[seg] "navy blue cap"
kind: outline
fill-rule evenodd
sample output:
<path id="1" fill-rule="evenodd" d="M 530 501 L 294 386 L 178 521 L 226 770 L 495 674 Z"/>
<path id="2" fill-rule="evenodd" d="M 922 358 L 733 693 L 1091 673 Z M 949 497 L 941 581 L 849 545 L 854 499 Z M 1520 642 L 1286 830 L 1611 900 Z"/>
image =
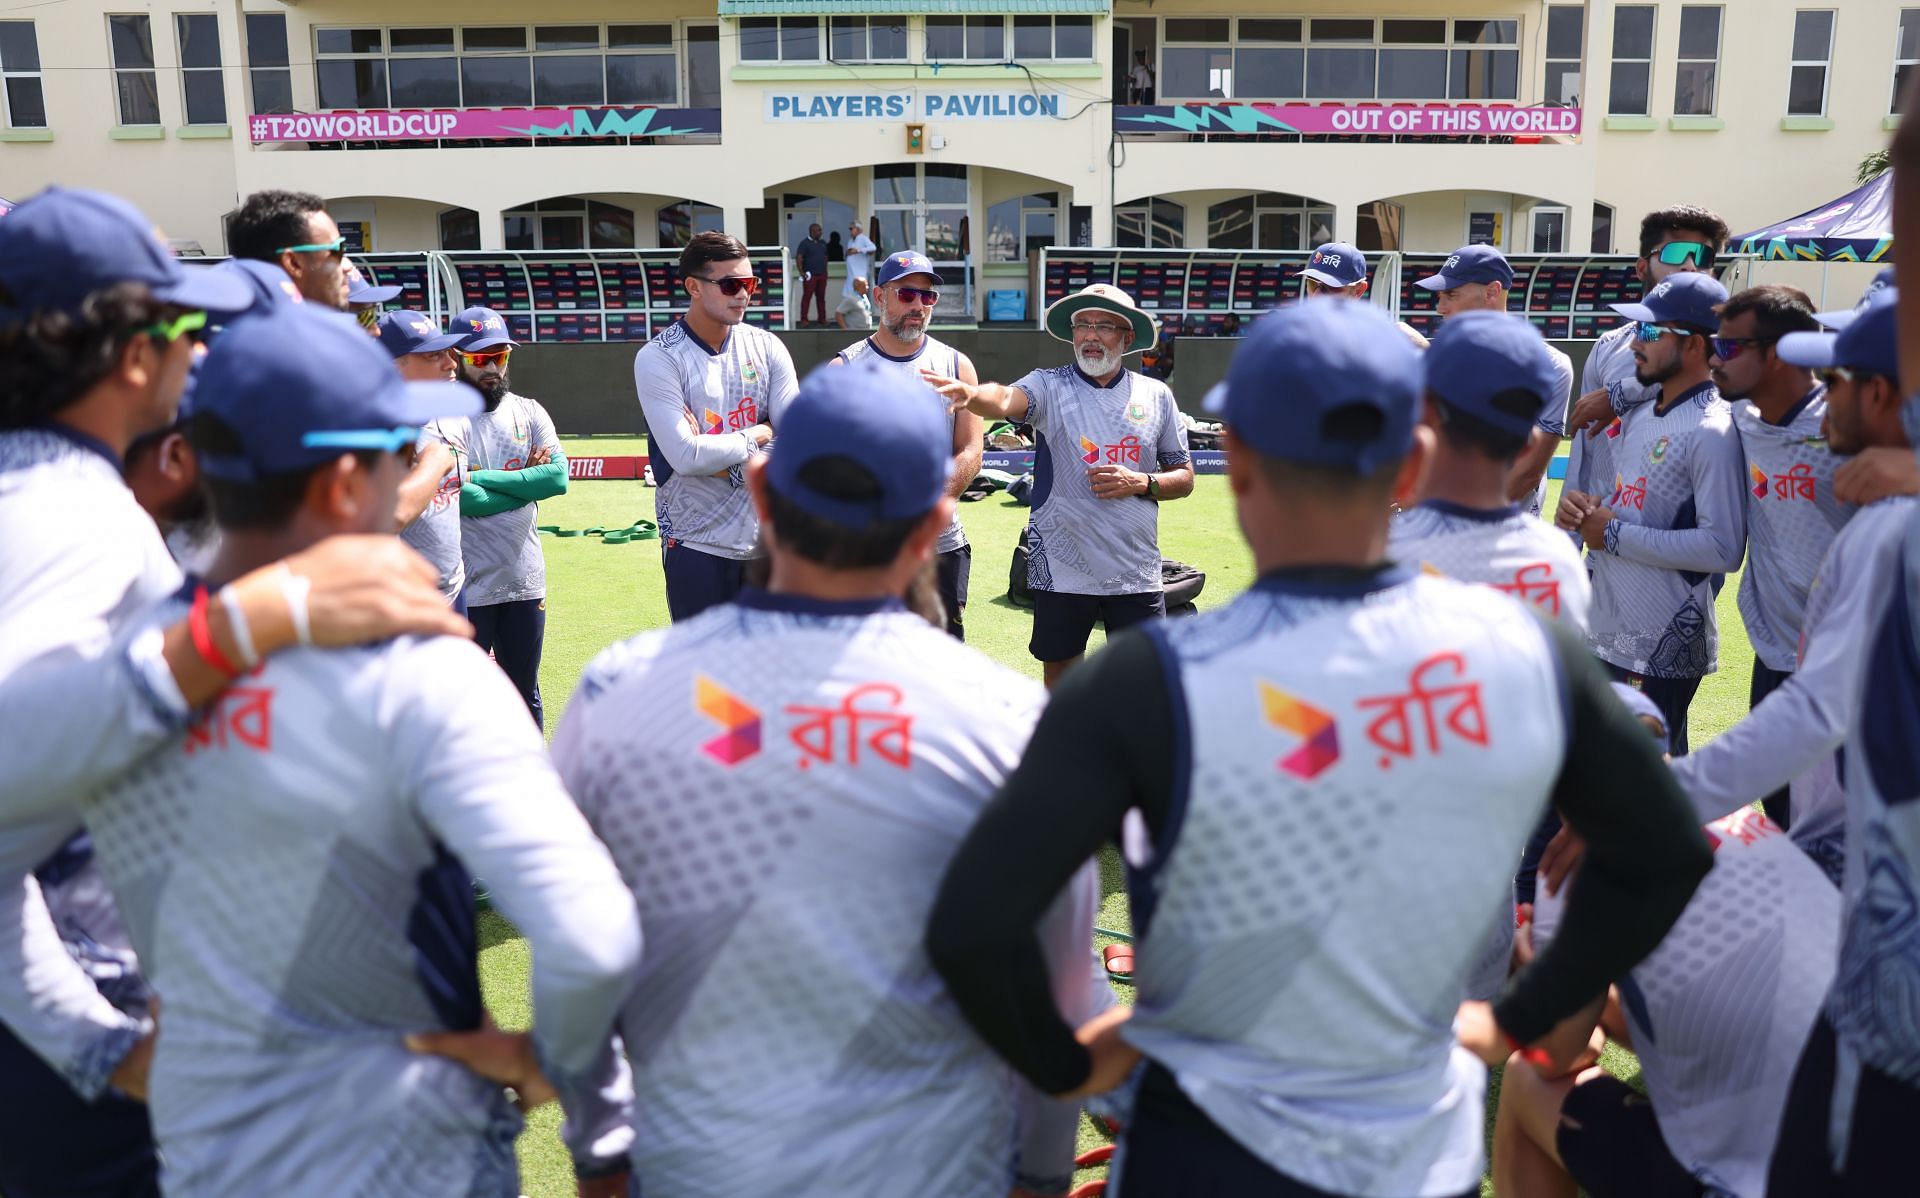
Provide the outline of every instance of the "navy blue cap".
<path id="1" fill-rule="evenodd" d="M 1448 257 L 1438 273 L 1415 281 L 1418 287 L 1436 291 L 1449 290 L 1468 283 L 1498 283 L 1510 289 L 1513 281 L 1513 271 L 1503 254 L 1491 245 L 1477 244 L 1463 247 Z"/>
<path id="2" fill-rule="evenodd" d="M 176 259 L 147 218 L 123 199 L 96 191 L 51 187 L 14 208 L 0 225 L 0 286 L 12 294 L 14 310 L 44 309 L 77 312 L 89 295 L 126 282 L 145 283 L 155 300 L 185 308 L 221 312 L 245 309 L 253 293 L 238 281 L 209 270 L 188 270 Z"/>
<path id="3" fill-rule="evenodd" d="M 215 415 L 233 430 L 244 448 L 240 455 L 200 455 L 200 468 L 217 477 L 244 481 L 311 468 L 356 450 L 397 451 L 418 441 L 420 427 L 437 418 L 478 415 L 484 406 L 477 392 L 463 384 L 448 382 L 407 383 L 389 356 L 351 317 L 312 305 L 288 306 L 235 323 L 215 344 L 201 369 L 196 391 L 197 410 Z"/>
<path id="4" fill-rule="evenodd" d="M 304 299 L 293 280 L 277 263 L 246 259 L 230 259 L 212 268 L 213 273 L 236 279 L 247 288 L 251 303 L 244 310 L 227 314 L 222 324 L 229 325 L 242 317 L 267 312 L 283 305 L 305 303 Z"/>
<path id="5" fill-rule="evenodd" d="M 939 276 L 932 263 L 925 255 L 916 251 L 906 251 L 889 256 L 880 263 L 875 276 L 875 285 L 884 286 L 902 277 L 917 273 L 929 275 L 938 282 Z"/>
<path id="6" fill-rule="evenodd" d="M 376 285 L 369 281 L 356 265 L 349 258 L 343 268 L 350 287 L 346 301 L 351 304 L 366 304 L 387 302 L 399 296 L 404 288 L 397 285 Z"/>
<path id="7" fill-rule="evenodd" d="M 1349 243 L 1329 242 L 1316 248 L 1307 266 L 1297 273 L 1301 277 L 1312 279 L 1327 287 L 1343 289 L 1355 285 L 1367 277 L 1367 261 L 1362 251 Z"/>
<path id="8" fill-rule="evenodd" d="M 488 308 L 475 306 L 466 309 L 453 318 L 448 330 L 460 338 L 457 348 L 470 353 L 503 346 L 517 347 L 517 343 L 511 339 L 506 322 L 499 314 Z"/>
<path id="9" fill-rule="evenodd" d="M 1718 330 L 1720 319 L 1717 309 L 1728 301 L 1728 292 L 1712 275 L 1700 272 L 1685 272 L 1668 276 L 1645 294 L 1640 303 L 1618 303 L 1610 305 L 1612 309 L 1631 320 L 1660 324 L 1675 323 L 1714 332 Z"/>
<path id="10" fill-rule="evenodd" d="M 425 315 L 416 311 L 401 310 L 382 313 L 376 327 L 379 340 L 393 358 L 420 353 L 433 353 L 454 348 L 461 340 L 460 335 L 444 333 Z"/>
<path id="11" fill-rule="evenodd" d="M 938 403 L 929 402 L 925 388 L 869 358 L 845 365 L 823 365 L 811 371 L 783 413 L 768 465 L 768 479 L 773 490 L 813 516 L 850 529 L 864 529 L 881 520 L 905 520 L 929 513 L 944 494 L 952 472 L 952 441 L 949 420 Z M 881 495 L 869 501 L 852 501 L 824 495 L 808 487 L 799 476 L 808 462 L 829 457 L 846 457 L 863 466 L 879 484 Z"/>
<path id="12" fill-rule="evenodd" d="M 1528 319 L 1513 313 L 1476 310 L 1456 314 L 1443 322 L 1421 359 L 1425 374 L 1425 390 L 1455 408 L 1505 432 L 1526 436 L 1560 386 L 1552 356 L 1542 336 Z M 1531 410 L 1520 412 L 1494 404 L 1495 396 L 1521 392 L 1533 399 Z"/>
<path id="13" fill-rule="evenodd" d="M 1886 267 L 1877 273 L 1852 309 L 1818 313 L 1814 317 L 1823 326 L 1837 331 L 1846 327 L 1880 294 L 1894 286 L 1894 267 Z"/>
<path id="14" fill-rule="evenodd" d="M 1239 440 L 1262 455 L 1289 462 L 1346 468 L 1363 475 L 1408 453 L 1420 411 L 1421 357 L 1390 316 L 1372 303 L 1302 303 L 1272 311 L 1255 322 L 1232 359 L 1225 382 L 1208 394 L 1204 409 L 1222 418 Z M 1379 415 L 1373 435 L 1361 440 L 1335 435 L 1342 430 L 1327 427 L 1329 417 L 1352 406 L 1367 409 Z"/>
<path id="15" fill-rule="evenodd" d="M 1809 332 L 1789 333 L 1779 341 L 1776 351 L 1782 360 L 1794 365 L 1817 368 L 1845 367 L 1874 373 L 1897 379 L 1899 375 L 1897 323 L 1898 288 L 1887 288 L 1879 293 L 1837 334 Z"/>

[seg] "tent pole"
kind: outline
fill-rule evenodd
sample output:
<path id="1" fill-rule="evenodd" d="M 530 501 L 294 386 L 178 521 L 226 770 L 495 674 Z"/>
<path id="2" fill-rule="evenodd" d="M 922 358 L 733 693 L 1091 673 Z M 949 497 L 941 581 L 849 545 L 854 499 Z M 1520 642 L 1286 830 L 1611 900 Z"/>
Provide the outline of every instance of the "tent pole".
<path id="1" fill-rule="evenodd" d="M 1830 262 L 1823 260 L 1822 264 L 1820 300 L 1817 310 L 1822 311 L 1827 311 L 1827 302 Z"/>

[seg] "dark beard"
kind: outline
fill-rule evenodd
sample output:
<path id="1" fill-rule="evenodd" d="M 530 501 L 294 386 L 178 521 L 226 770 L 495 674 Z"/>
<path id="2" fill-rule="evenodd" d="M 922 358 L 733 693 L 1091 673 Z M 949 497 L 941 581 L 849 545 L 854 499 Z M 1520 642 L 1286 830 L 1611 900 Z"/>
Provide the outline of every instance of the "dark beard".
<path id="1" fill-rule="evenodd" d="M 486 412 L 495 411 L 509 392 L 510 388 L 505 376 L 501 376 L 495 383 L 475 383 L 483 398 Z"/>

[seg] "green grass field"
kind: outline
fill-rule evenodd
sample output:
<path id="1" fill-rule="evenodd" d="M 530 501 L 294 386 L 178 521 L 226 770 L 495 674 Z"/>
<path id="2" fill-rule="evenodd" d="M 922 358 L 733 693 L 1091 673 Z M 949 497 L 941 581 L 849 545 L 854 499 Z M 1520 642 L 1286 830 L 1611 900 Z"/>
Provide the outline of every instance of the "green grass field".
<path id="1" fill-rule="evenodd" d="M 541 681 L 549 732 L 556 725 L 581 671 L 592 655 L 618 640 L 667 623 L 657 540 L 608 546 L 593 537 L 543 538 L 549 572 L 547 629 Z M 1007 566 L 1028 510 L 1001 496 L 960 506 L 974 553 L 967 620 L 969 642 L 1011 668 L 1039 677 L 1039 665 L 1026 654 L 1031 616 L 1005 599 Z M 1222 605 L 1255 577 L 1251 557 L 1240 538 L 1224 478 L 1200 477 L 1194 496 L 1162 508 L 1161 542 L 1164 555 L 1195 565 L 1208 574 L 1201 609 Z M 1730 576 L 1718 602 L 1722 669 L 1704 682 L 1690 711 L 1690 725 L 1695 746 L 1724 730 L 1745 712 L 1752 655 L 1736 607 L 1737 578 Z M 504 1026 L 525 1027 L 530 1018 L 527 945 L 503 919 L 490 913 L 482 917 L 481 977 L 489 1005 Z M 618 527 L 653 517 L 653 493 L 638 482 L 577 482 L 567 496 L 541 504 L 540 522 L 569 528 Z M 523 1191 L 534 1198 L 561 1198 L 574 1192 L 569 1164 L 557 1138 L 559 1111 L 551 1105 L 536 1113 L 519 1143 Z M 1109 853 L 1102 863 L 1104 901 L 1100 925 L 1120 929 L 1130 927 L 1118 861 Z M 569 454 L 610 455 L 644 453 L 643 439 L 595 437 L 568 441 Z M 1617 1074 L 1636 1082 L 1639 1068 L 1631 1055 L 1611 1046 L 1603 1063 Z M 1083 1124 L 1083 1148 L 1099 1140 L 1097 1133 Z"/>

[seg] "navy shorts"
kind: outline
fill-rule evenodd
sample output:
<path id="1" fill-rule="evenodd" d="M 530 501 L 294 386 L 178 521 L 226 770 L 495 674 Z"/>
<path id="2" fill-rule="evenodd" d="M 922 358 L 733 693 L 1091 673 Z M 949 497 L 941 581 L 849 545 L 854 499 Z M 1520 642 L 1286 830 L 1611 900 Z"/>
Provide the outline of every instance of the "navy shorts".
<path id="1" fill-rule="evenodd" d="M 0 1149 L 0 1190 L 10 1198 L 159 1198 L 158 1167 L 146 1106 L 110 1091 L 95 1102 L 87 1102 L 4 1026 L 0 1029 Z"/>
<path id="2" fill-rule="evenodd" d="M 1165 600 L 1163 591 L 1118 595 L 1087 595 L 1033 590 L 1034 618 L 1029 648 L 1032 656 L 1042 662 L 1068 661 L 1084 653 L 1095 622 L 1102 623 L 1109 638 L 1129 627 L 1165 615 Z"/>
<path id="3" fill-rule="evenodd" d="M 1833 1198 L 1850 1195 L 1865 1198 L 1914 1192 L 1912 1137 L 1920 1122 L 1920 1090 L 1872 1067 L 1861 1064 L 1846 1129 L 1846 1157 L 1836 1165 L 1830 1147 L 1830 1130 L 1838 1072 L 1837 1039 L 1832 1025 L 1824 1014 L 1814 1027 L 1791 1083 L 1769 1176 L 1769 1198 Z"/>
<path id="4" fill-rule="evenodd" d="M 937 591 L 946 613 L 946 632 L 957 640 L 965 641 L 963 617 L 968 598 L 971 558 L 971 547 L 964 545 L 953 550 L 937 554 L 935 559 Z"/>
<path id="5" fill-rule="evenodd" d="M 1569 1174 L 1591 1198 L 1695 1198 L 1705 1192 L 1700 1184 L 1675 1158 L 1663 1140 L 1650 1099 L 1614 1077 L 1604 1075 L 1574 1087 L 1566 1096 L 1555 1144 Z"/>
<path id="6" fill-rule="evenodd" d="M 730 559 L 699 551 L 673 541 L 663 543 L 662 559 L 670 621 L 677 622 L 687 620 L 712 607 L 733 601 L 744 587 L 748 559 Z"/>

